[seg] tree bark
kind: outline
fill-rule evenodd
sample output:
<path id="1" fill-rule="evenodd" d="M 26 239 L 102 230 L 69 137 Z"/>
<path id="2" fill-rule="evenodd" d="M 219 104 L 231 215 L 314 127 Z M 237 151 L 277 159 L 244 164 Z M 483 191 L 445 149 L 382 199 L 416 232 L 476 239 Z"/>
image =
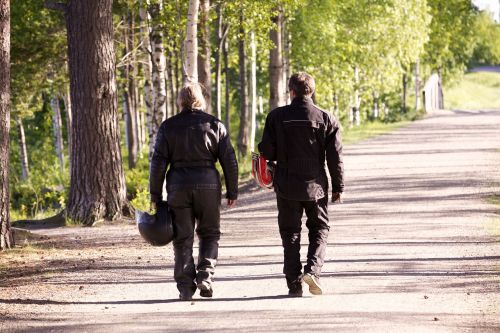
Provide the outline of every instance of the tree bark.
<path id="1" fill-rule="evenodd" d="M 72 132 L 72 118 L 73 120 L 72 111 L 70 93 L 70 88 L 68 84 L 63 98 L 64 100 L 64 105 L 66 116 L 67 139 L 68 145 L 68 149 L 69 163 L 70 175 L 71 173 L 71 162 Z"/>
<path id="2" fill-rule="evenodd" d="M 227 38 L 223 44 L 224 71 L 225 83 L 225 123 L 228 133 L 230 133 L 230 89 L 229 70 L 228 57 L 229 47 Z"/>
<path id="3" fill-rule="evenodd" d="M 222 82 L 222 58 L 223 50 L 225 47 L 225 43 L 229 29 L 228 30 L 228 25 L 223 23 L 222 6 L 220 2 L 217 7 L 217 47 L 215 56 L 216 68 L 216 113 L 218 119 L 222 119 L 222 86 L 221 88 Z"/>
<path id="4" fill-rule="evenodd" d="M 16 122 L 18 131 L 18 141 L 20 152 L 20 159 L 22 171 L 22 174 L 21 179 L 26 181 L 29 177 L 29 166 L 27 153 L 27 149 L 25 135 L 24 127 L 21 119 L 18 115 L 16 118 Z"/>
<path id="5" fill-rule="evenodd" d="M 256 54 L 256 49 L 255 34 L 252 30 L 251 35 L 251 40 L 250 44 L 251 54 L 251 72 L 250 76 L 251 80 L 250 84 L 251 98 L 251 121 L 250 144 L 250 151 L 254 153 L 254 149 L 256 130 L 256 125 L 257 103 L 257 93 L 256 70 L 256 61 L 257 63 Z"/>
<path id="6" fill-rule="evenodd" d="M 415 66 L 415 109 L 418 111 L 420 108 L 420 84 L 419 71 L 420 73 L 419 64 L 419 59 L 417 59 Z"/>
<path id="7" fill-rule="evenodd" d="M 92 0 L 82 1 L 70 0 L 67 5 L 66 18 L 67 26 L 69 70 L 71 86 L 71 98 L 74 111 L 72 150 L 72 166 L 69 199 L 67 209 L 68 219 L 90 225 L 102 219 L 112 220 L 121 217 L 123 213 L 128 214 L 130 207 L 127 201 L 125 183 L 119 139 L 120 134 L 117 116 L 117 93 L 115 77 L 115 55 L 113 42 L 112 0 Z"/>
<path id="8" fill-rule="evenodd" d="M 187 17 L 186 36 L 184 47 L 185 53 L 184 67 L 186 76 L 185 81 L 188 82 L 198 82 L 198 74 L 197 57 L 198 51 L 197 30 L 198 18 L 199 4 L 199 0 L 190 0 L 189 5 Z"/>
<path id="9" fill-rule="evenodd" d="M 239 153 L 243 156 L 247 156 L 249 136 L 248 125 L 248 109 L 247 98 L 246 67 L 246 60 L 245 39 L 244 41 L 245 32 L 243 26 L 243 18 L 244 17 L 240 16 L 240 36 L 238 44 L 239 58 L 239 68 L 240 90 L 240 122 L 237 146 Z"/>
<path id="10" fill-rule="evenodd" d="M 282 46 L 283 70 L 283 91 L 285 102 L 285 104 L 289 104 L 290 100 L 290 96 L 287 87 L 288 80 L 291 75 L 290 70 L 291 72 L 290 57 L 290 35 L 287 29 L 287 18 L 283 13 L 283 19 L 281 20 Z"/>
<path id="11" fill-rule="evenodd" d="M 283 81 L 284 71 L 282 52 L 282 34 L 281 32 L 283 16 L 281 10 L 278 15 L 272 18 L 272 22 L 275 24 L 276 28 L 270 31 L 270 38 L 274 45 L 274 48 L 270 50 L 269 72 L 270 82 L 270 92 L 269 107 L 271 111 L 277 107 L 285 105 L 286 102 L 284 93 L 286 89 Z"/>
<path id="12" fill-rule="evenodd" d="M 53 112 L 52 117 L 52 122 L 54 138 L 54 144 L 56 152 L 60 165 L 60 170 L 64 170 L 63 144 L 62 125 L 62 120 L 61 115 L 58 95 L 56 94 L 52 96 L 50 104 Z"/>
<path id="13" fill-rule="evenodd" d="M 165 75 L 166 59 L 164 53 L 164 48 L 162 28 L 161 24 L 158 21 L 161 8 L 159 4 L 153 4 L 149 6 L 149 12 L 152 19 L 150 38 L 152 53 L 151 52 L 152 74 L 153 100 L 151 114 L 149 118 L 150 124 L 148 125 L 149 131 L 149 160 L 152 157 L 156 135 L 161 124 L 166 118 L 166 94 Z"/>
<path id="14" fill-rule="evenodd" d="M 10 201 L 9 192 L 9 142 L 10 120 L 10 0 L 0 0 L 0 250 L 8 249 L 14 246 L 14 239 L 13 239 L 10 225 L 9 206 Z"/>
<path id="15" fill-rule="evenodd" d="M 402 77 L 402 111 L 405 112 L 407 107 L 407 92 L 408 82 L 408 78 L 406 73 L 404 73 Z"/>
<path id="16" fill-rule="evenodd" d="M 127 16 L 122 18 L 125 23 L 124 40 L 124 58 L 125 63 L 122 70 L 124 81 L 124 100 L 125 126 L 128 154 L 128 163 L 129 169 L 135 168 L 138 156 L 138 137 L 137 114 L 137 99 L 135 95 L 135 66 L 134 51 L 133 20 L 130 11 Z"/>
<path id="17" fill-rule="evenodd" d="M 200 18 L 199 22 L 200 42 L 200 51 L 197 58 L 198 62 L 198 66 L 199 82 L 205 87 L 206 91 L 205 97 L 207 106 L 206 111 L 207 113 L 212 114 L 211 99 L 212 93 L 211 72 L 211 65 L 210 61 L 211 57 L 209 16 L 210 0 L 200 0 Z"/>

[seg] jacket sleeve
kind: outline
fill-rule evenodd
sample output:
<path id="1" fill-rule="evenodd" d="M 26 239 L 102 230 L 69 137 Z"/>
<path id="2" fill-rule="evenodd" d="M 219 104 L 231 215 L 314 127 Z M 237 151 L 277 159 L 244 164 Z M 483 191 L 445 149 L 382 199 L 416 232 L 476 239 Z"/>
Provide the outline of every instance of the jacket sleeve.
<path id="1" fill-rule="evenodd" d="M 259 150 L 264 156 L 268 160 L 273 161 L 277 161 L 277 155 L 276 148 L 277 144 L 275 127 L 274 120 L 274 112 L 272 112 L 267 116 L 261 142 L 257 145 Z"/>
<path id="2" fill-rule="evenodd" d="M 166 171 L 169 163 L 169 154 L 168 143 L 165 136 L 165 127 L 163 124 L 158 131 L 155 144 L 153 154 L 150 165 L 150 172 L 149 183 L 151 199 L 152 202 L 160 202 L 162 199 L 162 193 L 163 185 L 165 178 Z"/>
<path id="3" fill-rule="evenodd" d="M 340 127 L 337 121 L 330 114 L 328 116 L 325 145 L 327 163 L 331 178 L 332 186 L 332 193 L 339 193 L 344 191 L 344 171 L 342 149 L 343 151 Z"/>
<path id="4" fill-rule="evenodd" d="M 230 138 L 225 127 L 222 123 L 219 123 L 219 132 L 218 155 L 218 159 L 220 163 L 223 170 L 227 192 L 226 197 L 228 199 L 236 200 L 238 196 L 238 165 L 234 150 L 231 144 Z"/>

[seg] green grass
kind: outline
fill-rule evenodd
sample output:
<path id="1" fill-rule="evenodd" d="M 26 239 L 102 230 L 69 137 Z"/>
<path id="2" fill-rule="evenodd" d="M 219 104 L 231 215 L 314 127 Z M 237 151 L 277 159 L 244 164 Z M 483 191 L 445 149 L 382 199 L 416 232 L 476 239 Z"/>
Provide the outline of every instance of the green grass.
<path id="1" fill-rule="evenodd" d="M 361 126 L 350 128 L 344 128 L 342 135 L 343 143 L 345 145 L 352 144 L 369 138 L 375 136 L 387 133 L 395 130 L 409 123 L 409 121 L 401 121 L 399 122 L 391 123 L 373 122 L 362 124 Z"/>
<path id="2" fill-rule="evenodd" d="M 450 109 L 466 109 L 470 110 L 487 109 L 500 109 L 500 73 L 482 72 L 478 72 L 474 73 L 467 73 L 459 83 L 449 87 L 445 87 L 444 92 L 445 108 Z"/>

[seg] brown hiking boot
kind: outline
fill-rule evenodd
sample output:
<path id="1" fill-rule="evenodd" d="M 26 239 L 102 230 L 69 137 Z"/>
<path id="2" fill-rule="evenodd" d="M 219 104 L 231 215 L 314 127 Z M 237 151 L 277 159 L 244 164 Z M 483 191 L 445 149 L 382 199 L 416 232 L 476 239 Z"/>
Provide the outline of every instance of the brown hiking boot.
<path id="1" fill-rule="evenodd" d="M 319 295 L 323 294 L 323 289 L 319 281 L 319 277 L 316 276 L 311 273 L 305 273 L 303 277 L 303 281 L 309 286 L 309 292 L 314 295 Z"/>

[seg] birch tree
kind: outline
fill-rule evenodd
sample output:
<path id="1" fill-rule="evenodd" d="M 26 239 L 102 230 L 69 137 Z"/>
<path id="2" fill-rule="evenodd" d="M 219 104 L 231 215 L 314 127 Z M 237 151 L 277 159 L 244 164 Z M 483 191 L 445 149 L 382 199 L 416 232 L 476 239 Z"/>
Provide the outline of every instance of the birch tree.
<path id="1" fill-rule="evenodd" d="M 150 3 L 148 9 L 151 19 L 150 39 L 151 47 L 152 81 L 152 86 L 153 90 L 152 97 L 152 104 L 151 113 L 148 118 L 149 140 L 149 157 L 151 160 L 156 135 L 162 122 L 167 118 L 166 99 L 165 70 L 166 65 L 165 50 L 163 39 L 163 27 L 161 23 L 160 10 L 161 12 L 161 3 Z"/>
<path id="2" fill-rule="evenodd" d="M 205 87 L 206 91 L 205 95 L 207 107 L 206 112 L 210 114 L 212 113 L 211 100 L 212 83 L 211 82 L 211 69 L 210 58 L 211 60 L 210 25 L 209 14 L 210 4 L 210 0 L 200 0 L 200 18 L 199 22 L 200 52 L 198 52 L 198 66 L 199 82 Z"/>
<path id="3" fill-rule="evenodd" d="M 64 158 L 63 154 L 64 146 L 63 142 L 62 125 L 62 120 L 60 108 L 58 95 L 53 93 L 50 103 L 52 110 L 52 123 L 54 139 L 54 144 L 56 152 L 59 162 L 61 170 L 64 170 Z"/>
<path id="4" fill-rule="evenodd" d="M 18 142 L 20 151 L 21 169 L 21 179 L 26 181 L 29 177 L 29 166 L 27 150 L 25 133 L 24 126 L 22 122 L 22 120 L 18 115 L 16 118 L 16 122 L 18 134 Z"/>
<path id="5" fill-rule="evenodd" d="M 270 40 L 273 42 L 274 46 L 270 51 L 269 70 L 269 76 L 270 80 L 269 84 L 270 90 L 269 108 L 271 110 L 277 107 L 285 105 L 286 102 L 284 76 L 284 71 L 283 56 L 282 52 L 283 48 L 282 43 L 282 32 L 283 14 L 280 9 L 272 19 L 275 26 L 270 32 Z"/>
<path id="6" fill-rule="evenodd" d="M 185 58 L 184 62 L 185 78 L 185 82 L 198 82 L 198 70 L 197 59 L 198 51 L 197 30 L 198 20 L 199 4 L 199 0 L 189 0 L 189 5 L 187 17 L 186 36 L 184 46 Z"/>

